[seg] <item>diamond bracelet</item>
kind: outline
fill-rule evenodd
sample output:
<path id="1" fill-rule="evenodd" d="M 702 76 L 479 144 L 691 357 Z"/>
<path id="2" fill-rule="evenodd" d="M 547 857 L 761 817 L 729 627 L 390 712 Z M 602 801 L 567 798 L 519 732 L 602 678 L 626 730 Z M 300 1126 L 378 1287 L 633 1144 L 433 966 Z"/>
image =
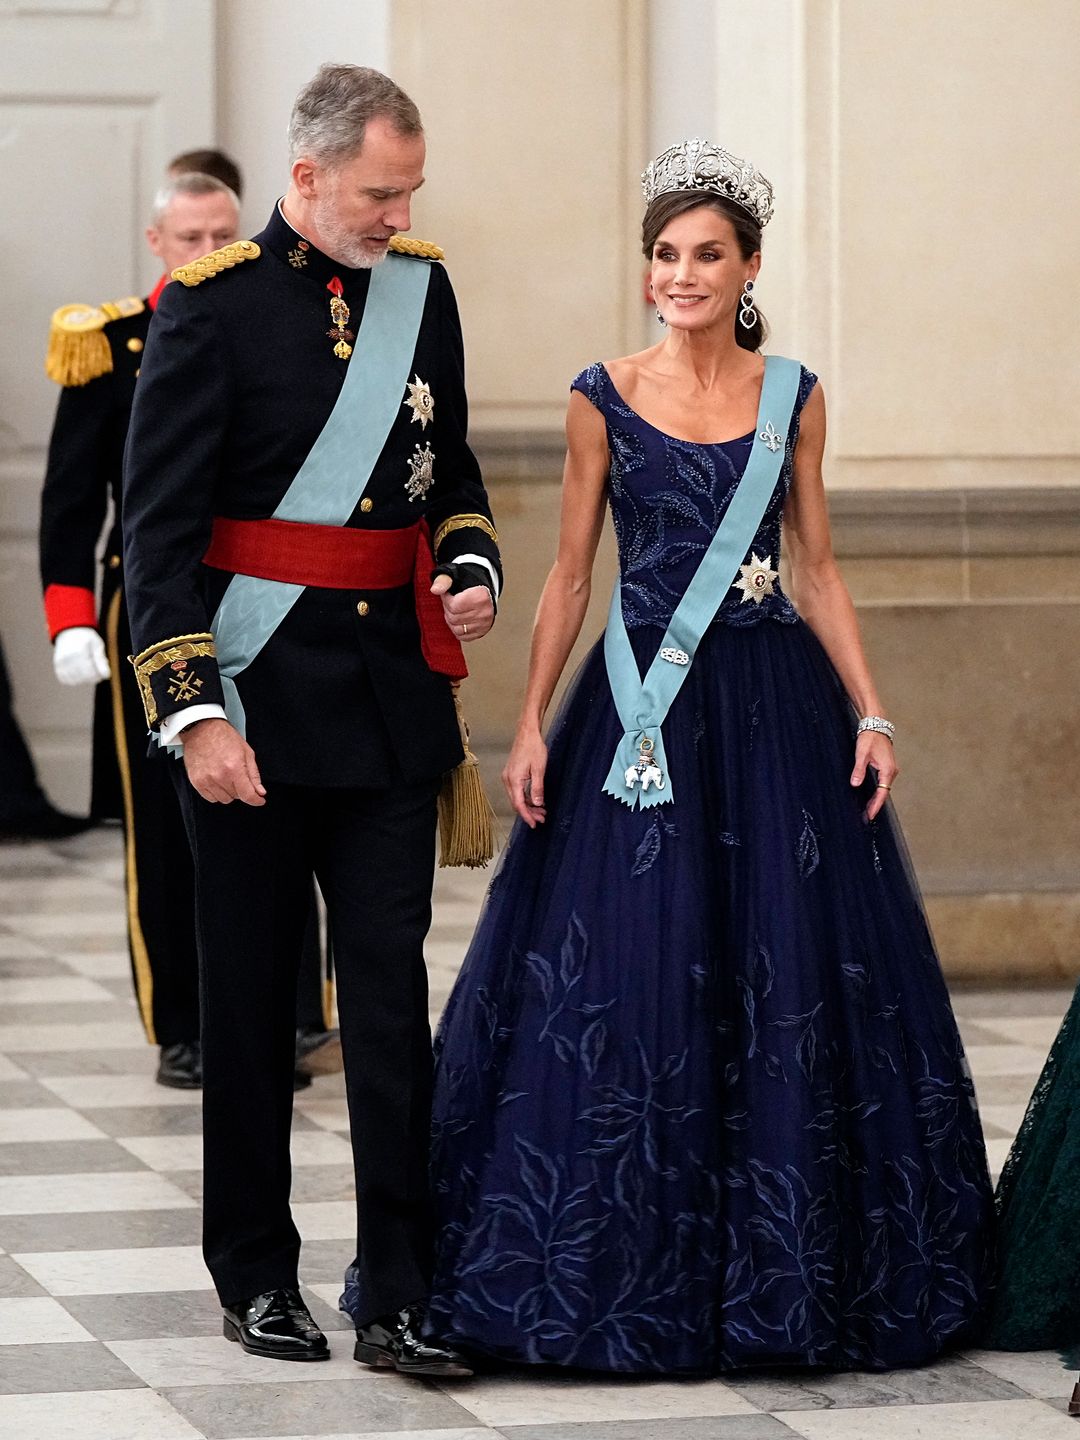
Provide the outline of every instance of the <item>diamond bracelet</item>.
<path id="1" fill-rule="evenodd" d="M 866 716 L 859 720 L 856 733 L 862 733 L 868 731 L 881 733 L 885 735 L 892 741 L 895 735 L 895 725 L 885 718 L 878 716 Z"/>

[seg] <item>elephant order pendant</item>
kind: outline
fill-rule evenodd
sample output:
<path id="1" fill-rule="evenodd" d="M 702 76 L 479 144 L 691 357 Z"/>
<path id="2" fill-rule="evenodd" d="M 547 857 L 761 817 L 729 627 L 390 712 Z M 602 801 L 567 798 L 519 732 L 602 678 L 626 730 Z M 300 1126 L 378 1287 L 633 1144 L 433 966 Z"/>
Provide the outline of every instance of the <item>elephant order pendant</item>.
<path id="1" fill-rule="evenodd" d="M 666 782 L 664 774 L 653 758 L 654 744 L 647 736 L 640 741 L 638 758 L 625 772 L 625 783 L 628 789 L 632 790 L 640 783 L 642 792 L 647 792 L 651 786 L 657 790 L 664 790 Z"/>

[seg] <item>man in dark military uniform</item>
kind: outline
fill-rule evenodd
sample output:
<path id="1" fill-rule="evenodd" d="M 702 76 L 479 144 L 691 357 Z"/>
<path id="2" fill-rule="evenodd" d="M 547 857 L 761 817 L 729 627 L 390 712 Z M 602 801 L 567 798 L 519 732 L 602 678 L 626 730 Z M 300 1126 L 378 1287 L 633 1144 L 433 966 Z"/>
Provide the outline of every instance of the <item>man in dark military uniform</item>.
<path id="1" fill-rule="evenodd" d="M 463 674 L 460 646 L 489 630 L 501 579 L 497 541 L 477 464 L 467 444 L 461 333 L 452 288 L 434 248 L 395 236 L 410 225 L 410 199 L 423 180 L 424 136 L 416 106 L 386 77 L 358 66 L 325 66 L 298 98 L 290 126 L 291 186 L 263 232 L 182 269 L 161 300 L 149 337 L 129 440 L 124 496 L 125 562 L 137 668 L 150 724 L 164 744 L 183 746 L 176 772 L 198 872 L 198 925 L 204 999 L 204 1253 L 224 1308 L 225 1334 L 259 1355 L 318 1360 L 330 1352 L 297 1292 L 299 1238 L 289 1212 L 290 1010 L 305 879 L 313 866 L 328 904 L 358 1189 L 358 1360 L 419 1374 L 469 1373 L 458 1355 L 420 1336 L 432 1241 L 427 1175 L 431 1064 L 423 942 L 430 923 L 436 808 L 441 779 L 464 758 L 452 681 Z"/>
<path id="2" fill-rule="evenodd" d="M 140 1013 L 149 1041 L 160 1046 L 157 1082 L 175 1088 L 196 1088 L 202 1084 L 192 862 L 171 779 L 163 762 L 148 762 L 145 718 L 137 681 L 124 657 L 132 651 L 122 585 L 119 494 L 123 455 L 134 392 L 151 317 L 171 269 L 236 236 L 239 217 L 237 196 L 221 179 L 183 171 L 184 157 L 176 157 L 181 172 L 157 195 L 147 242 L 167 268 L 148 299 L 133 297 L 96 307 L 65 306 L 55 315 L 46 370 L 63 387 L 53 428 L 42 500 L 40 546 L 46 617 L 57 678 L 66 685 L 96 683 L 92 814 L 124 820 L 129 950 Z M 308 934 L 304 974 L 298 1001 L 298 1049 L 317 1050 L 329 1034 L 323 1016 L 320 952 L 317 932 Z M 100 606 L 96 598 L 97 548 L 108 517 Z"/>
<path id="3" fill-rule="evenodd" d="M 42 790 L 30 752 L 15 715 L 13 694 L 3 649 L 0 645 L 0 842 L 63 839 L 80 833 L 93 824 L 93 820 L 68 814 L 55 808 Z"/>

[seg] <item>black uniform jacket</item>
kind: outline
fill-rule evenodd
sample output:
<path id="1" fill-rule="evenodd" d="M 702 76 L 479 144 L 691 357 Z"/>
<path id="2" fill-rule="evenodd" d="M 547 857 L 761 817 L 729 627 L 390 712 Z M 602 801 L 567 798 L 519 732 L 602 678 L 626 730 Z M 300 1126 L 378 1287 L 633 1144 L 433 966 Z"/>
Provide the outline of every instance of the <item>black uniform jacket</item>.
<path id="1" fill-rule="evenodd" d="M 137 313 L 112 319 L 102 327 L 111 359 L 111 369 L 82 384 L 70 384 L 61 389 L 51 437 L 41 503 L 39 552 L 46 621 L 51 638 L 73 625 L 98 625 L 104 634 L 122 585 L 121 562 L 120 501 L 123 456 L 135 388 L 157 291 Z M 121 781 L 117 763 L 112 697 L 108 680 L 95 687 L 91 813 L 96 819 L 119 818 L 123 815 Z M 98 602 L 97 574 L 99 558 L 104 569 Z M 134 698 L 134 687 L 122 687 L 124 702 Z M 103 549 L 100 544 L 106 523 L 109 528 Z"/>
<path id="2" fill-rule="evenodd" d="M 210 634 L 212 618 L 231 576 L 202 564 L 215 515 L 248 520 L 271 517 L 330 415 L 350 362 L 337 356 L 328 285 L 340 280 L 351 333 L 358 331 L 372 272 L 345 268 L 302 239 L 277 210 L 256 241 L 260 253 L 190 287 L 174 282 L 163 294 L 150 329 L 127 448 L 123 506 L 126 582 L 136 662 L 150 723 L 200 702 L 220 702 L 222 692 Z M 385 591 L 306 589 L 253 663 L 236 680 L 262 778 L 308 785 L 376 786 L 432 778 L 458 764 L 462 751 L 449 681 L 424 664 L 411 585 Z M 440 564 L 469 553 L 499 560 L 479 467 L 468 445 L 461 331 L 452 287 L 442 266 L 419 258 L 408 263 L 431 265 L 430 284 L 410 374 L 402 377 L 402 404 L 350 527 L 402 528 L 425 516 L 437 538 Z M 407 381 L 428 387 L 433 403 L 426 426 L 418 417 Z M 430 446 L 432 485 L 421 495 L 410 481 Z"/>
<path id="3" fill-rule="evenodd" d="M 147 304 L 138 314 L 109 321 L 103 331 L 111 351 L 112 369 L 83 384 L 67 386 L 61 390 L 49 447 L 41 507 L 40 565 L 48 625 L 52 636 L 72 623 L 94 624 L 98 547 L 112 500 L 112 521 L 102 559 L 109 570 L 120 566 L 120 495 L 123 457 L 136 383 L 152 313 Z M 52 585 L 85 592 L 85 607 L 80 614 L 77 595 L 50 593 Z"/>

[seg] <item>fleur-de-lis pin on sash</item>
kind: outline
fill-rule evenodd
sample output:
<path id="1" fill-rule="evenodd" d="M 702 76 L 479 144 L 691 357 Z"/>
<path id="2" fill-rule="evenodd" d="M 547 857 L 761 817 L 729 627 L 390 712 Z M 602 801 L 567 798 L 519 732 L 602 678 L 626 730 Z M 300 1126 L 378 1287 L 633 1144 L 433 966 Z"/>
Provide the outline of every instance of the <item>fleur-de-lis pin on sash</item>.
<path id="1" fill-rule="evenodd" d="M 674 614 L 643 682 L 629 639 L 622 612 L 621 579 L 615 582 L 604 641 L 607 672 L 622 732 L 603 791 L 633 808 L 667 803 L 675 799 L 660 728 L 691 667 L 699 642 L 717 613 L 718 599 L 731 585 L 755 537 L 779 477 L 788 432 L 798 392 L 801 368 L 797 361 L 769 355 L 766 360 L 754 441 L 746 468 L 718 528 Z"/>

